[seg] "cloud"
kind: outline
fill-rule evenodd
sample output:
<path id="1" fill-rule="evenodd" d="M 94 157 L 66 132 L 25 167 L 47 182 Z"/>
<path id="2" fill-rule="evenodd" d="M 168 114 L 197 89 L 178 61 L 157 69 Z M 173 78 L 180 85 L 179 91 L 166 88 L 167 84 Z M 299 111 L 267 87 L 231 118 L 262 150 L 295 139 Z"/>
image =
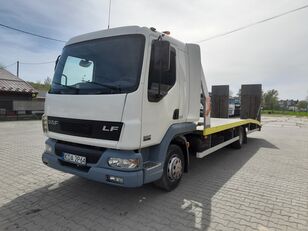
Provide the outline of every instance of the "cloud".
<path id="1" fill-rule="evenodd" d="M 265 90 L 274 88 L 279 90 L 280 98 L 305 98 L 308 90 L 308 42 L 308 29 L 307 25 L 308 10 L 303 10 L 280 18 L 227 36 L 210 41 L 201 44 L 202 60 L 205 69 L 208 85 L 223 84 L 229 84 L 233 92 L 236 92 L 242 83 L 262 83 Z M 270 0 L 266 1 L 252 0 L 235 0 L 231 1 L 219 0 L 164 1 L 163 0 L 149 1 L 136 0 L 134 1 L 112 0 L 111 27 L 131 25 L 152 26 L 160 30 L 170 30 L 172 36 L 185 42 L 194 42 L 295 8 L 305 5 L 307 1 Z M 108 16 L 108 1 L 93 0 L 42 1 L 36 0 L 28 1 L 12 0 L 1 3 L 0 16 L 0 22 L 39 34 L 65 40 L 76 35 L 106 28 Z M 25 62 L 39 62 L 53 60 L 61 53 L 63 44 L 32 37 L 0 28 L 0 63 L 8 64 L 18 60 Z M 40 80 L 53 75 L 53 63 L 43 65 L 21 65 L 20 73 L 22 78 L 33 81 Z M 15 71 L 13 66 L 10 71 Z"/>

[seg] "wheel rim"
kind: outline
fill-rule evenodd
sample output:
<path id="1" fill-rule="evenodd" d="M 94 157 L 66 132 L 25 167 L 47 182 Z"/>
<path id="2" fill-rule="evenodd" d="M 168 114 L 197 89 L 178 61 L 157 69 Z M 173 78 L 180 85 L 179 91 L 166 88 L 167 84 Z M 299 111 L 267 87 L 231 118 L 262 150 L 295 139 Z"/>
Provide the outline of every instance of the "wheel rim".
<path id="1" fill-rule="evenodd" d="M 170 181 L 174 181 L 180 179 L 182 174 L 182 163 L 181 159 L 177 156 L 172 156 L 169 160 L 168 162 L 167 175 Z"/>

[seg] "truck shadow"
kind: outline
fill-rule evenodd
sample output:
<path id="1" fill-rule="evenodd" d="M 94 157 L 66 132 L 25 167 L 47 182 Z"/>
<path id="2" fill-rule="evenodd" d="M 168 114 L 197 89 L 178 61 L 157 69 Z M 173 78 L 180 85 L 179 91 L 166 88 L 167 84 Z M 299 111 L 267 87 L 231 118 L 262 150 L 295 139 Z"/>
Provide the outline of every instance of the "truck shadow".
<path id="1" fill-rule="evenodd" d="M 226 183 L 257 153 L 260 148 L 278 149 L 277 147 L 265 140 L 256 138 L 249 138 L 249 143 L 239 150 L 226 148 L 219 151 L 202 159 L 191 158 L 190 171 L 184 177 L 178 188 L 170 193 L 166 193 L 150 185 L 134 189 L 119 188 L 85 180 L 74 176 L 65 181 L 46 186 L 20 196 L 4 205 L 0 209 L 0 230 L 26 229 L 31 230 L 42 230 L 46 229 L 53 230 L 85 230 L 89 229 L 96 230 L 142 230 L 146 228 L 152 230 L 207 230 L 211 220 L 212 199 Z"/>

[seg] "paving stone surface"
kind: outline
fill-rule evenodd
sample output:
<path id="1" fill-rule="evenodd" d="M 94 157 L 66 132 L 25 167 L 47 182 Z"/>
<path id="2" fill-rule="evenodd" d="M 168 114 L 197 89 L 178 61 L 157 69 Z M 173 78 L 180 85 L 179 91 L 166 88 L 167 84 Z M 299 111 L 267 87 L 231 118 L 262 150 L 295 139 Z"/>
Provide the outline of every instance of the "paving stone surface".
<path id="1" fill-rule="evenodd" d="M 0 122 L 0 230 L 158 230 L 258 230 L 262 231 L 273 230 L 308 230 L 308 120 L 303 118 L 287 117 L 264 117 L 262 131 L 251 134 L 246 145 L 240 151 L 226 148 L 201 159 L 192 158 L 189 173 L 185 174 L 181 183 L 175 191 L 168 193 L 161 191 L 150 184 L 137 189 L 129 189 L 114 187 L 90 181 L 54 170 L 42 164 L 41 159 L 45 138 L 42 132 L 40 121 Z"/>

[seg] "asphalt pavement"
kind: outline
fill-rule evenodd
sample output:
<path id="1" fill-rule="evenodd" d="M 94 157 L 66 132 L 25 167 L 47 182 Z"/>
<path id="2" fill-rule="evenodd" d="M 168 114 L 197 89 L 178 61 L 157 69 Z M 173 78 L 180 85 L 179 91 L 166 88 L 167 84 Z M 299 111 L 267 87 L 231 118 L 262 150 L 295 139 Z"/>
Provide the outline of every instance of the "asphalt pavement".
<path id="1" fill-rule="evenodd" d="M 191 158 L 190 170 L 185 176 L 177 189 L 169 193 L 164 192 L 150 184 L 139 188 L 129 189 L 110 186 L 90 181 L 54 170 L 41 163 L 41 155 L 46 137 L 42 134 L 41 121 L 0 122 L 0 230 L 158 230 L 287 230 L 308 230 L 308 119 L 291 117 L 263 117 L 263 131 L 250 134 L 247 144 L 240 150 L 225 148 L 202 159 Z"/>

